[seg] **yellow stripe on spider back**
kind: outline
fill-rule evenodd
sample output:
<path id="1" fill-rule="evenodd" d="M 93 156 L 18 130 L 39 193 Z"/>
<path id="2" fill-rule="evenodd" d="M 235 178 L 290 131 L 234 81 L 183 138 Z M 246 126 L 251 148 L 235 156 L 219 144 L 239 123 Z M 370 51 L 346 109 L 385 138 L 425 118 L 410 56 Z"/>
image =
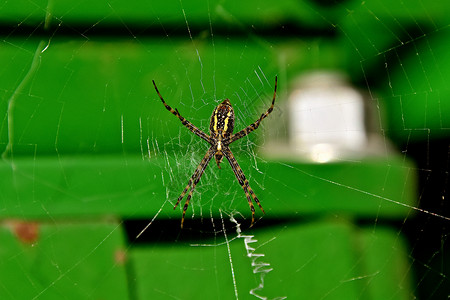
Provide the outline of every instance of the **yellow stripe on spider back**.
<path id="1" fill-rule="evenodd" d="M 213 128 L 214 132 L 217 132 L 217 122 L 218 124 L 217 114 L 218 112 L 217 107 L 214 112 L 214 123 Z"/>
<path id="2" fill-rule="evenodd" d="M 227 132 L 229 119 L 232 113 L 231 109 L 227 114 L 227 115 L 224 121 L 224 127 L 223 132 Z"/>

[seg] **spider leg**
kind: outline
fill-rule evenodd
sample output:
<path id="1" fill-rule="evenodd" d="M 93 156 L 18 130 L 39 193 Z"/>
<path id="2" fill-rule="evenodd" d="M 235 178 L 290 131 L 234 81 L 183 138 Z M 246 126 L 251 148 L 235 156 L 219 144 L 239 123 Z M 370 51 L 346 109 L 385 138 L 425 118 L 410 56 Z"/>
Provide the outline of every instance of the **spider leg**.
<path id="1" fill-rule="evenodd" d="M 190 200 L 192 196 L 193 192 L 203 173 L 203 171 L 193 183 L 187 198 L 183 208 L 182 218 L 181 223 L 181 228 L 183 228 L 184 221 L 186 212 L 189 205 Z"/>
<path id="2" fill-rule="evenodd" d="M 252 202 L 252 198 L 264 214 L 266 214 L 255 194 L 251 188 L 248 181 L 230 149 L 227 146 L 223 148 L 222 152 L 229 162 L 236 177 L 239 183 L 242 187 L 246 195 L 252 214 L 252 221 L 250 227 L 253 226 L 254 222 L 255 211 L 254 206 Z"/>
<path id="3" fill-rule="evenodd" d="M 187 185 L 179 197 L 174 207 L 174 209 L 176 208 L 182 199 L 183 199 L 189 188 L 191 188 L 183 208 L 183 213 L 181 223 L 181 228 L 183 228 L 183 225 L 186 211 L 189 205 L 189 203 L 196 185 L 199 181 L 202 175 L 208 164 L 214 155 L 214 151 L 211 147 L 205 155 L 195 171 L 189 180 Z"/>
<path id="4" fill-rule="evenodd" d="M 275 77 L 275 85 L 273 97 L 271 105 L 267 111 L 261 115 L 259 119 L 245 128 L 238 132 L 234 134 L 230 137 L 224 140 L 224 143 L 229 144 L 247 135 L 258 128 L 262 120 L 266 118 L 273 110 L 276 97 L 277 85 L 277 77 Z"/>
<path id="5" fill-rule="evenodd" d="M 211 143 L 210 141 L 210 137 L 205 133 L 199 129 L 194 125 L 183 117 L 180 114 L 176 108 L 174 109 L 167 104 L 164 100 L 157 87 L 154 80 L 152 80 L 155 89 L 165 108 L 178 118 L 185 127 L 186 127 L 192 132 L 209 143 Z"/>

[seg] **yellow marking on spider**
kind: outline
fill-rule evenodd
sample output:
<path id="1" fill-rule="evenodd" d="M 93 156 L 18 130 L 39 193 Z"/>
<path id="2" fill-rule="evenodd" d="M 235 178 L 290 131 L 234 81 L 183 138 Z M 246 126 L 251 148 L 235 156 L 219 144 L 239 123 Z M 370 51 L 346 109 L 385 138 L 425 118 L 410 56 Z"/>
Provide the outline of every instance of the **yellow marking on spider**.
<path id="1" fill-rule="evenodd" d="M 221 141 L 218 141 L 217 150 L 220 151 L 222 150 Z"/>
<path id="2" fill-rule="evenodd" d="M 217 116 L 217 108 L 214 113 L 214 127 L 213 125 L 214 132 L 217 132 L 217 125 L 218 121 Z"/>
<path id="3" fill-rule="evenodd" d="M 229 118 L 231 115 L 232 111 L 231 110 L 227 113 L 227 117 L 225 119 L 224 123 L 224 127 L 223 132 L 227 132 L 227 130 Z"/>

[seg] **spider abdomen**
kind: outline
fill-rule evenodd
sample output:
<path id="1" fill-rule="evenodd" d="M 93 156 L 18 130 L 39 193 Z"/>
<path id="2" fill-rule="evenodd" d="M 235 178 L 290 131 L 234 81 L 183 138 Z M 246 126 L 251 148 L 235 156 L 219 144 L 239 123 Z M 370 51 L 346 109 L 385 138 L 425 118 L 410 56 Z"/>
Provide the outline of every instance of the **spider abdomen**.
<path id="1" fill-rule="evenodd" d="M 226 99 L 216 107 L 213 112 L 211 117 L 210 126 L 210 133 L 212 137 L 217 138 L 221 137 L 222 138 L 226 138 L 231 136 L 233 132 L 234 127 L 234 123 L 235 117 L 233 109 L 229 100 Z"/>

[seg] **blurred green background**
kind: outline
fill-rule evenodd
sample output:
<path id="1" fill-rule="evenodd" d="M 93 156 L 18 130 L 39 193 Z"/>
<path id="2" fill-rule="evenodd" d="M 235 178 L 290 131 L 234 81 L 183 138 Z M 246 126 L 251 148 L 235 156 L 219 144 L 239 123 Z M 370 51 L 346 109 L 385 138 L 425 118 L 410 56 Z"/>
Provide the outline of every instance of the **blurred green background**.
<path id="1" fill-rule="evenodd" d="M 251 292 L 268 298 L 285 297 L 296 299 L 438 299 L 449 294 L 448 254 L 444 250 L 449 205 L 433 199 L 448 192 L 444 175 L 448 167 L 450 112 L 449 66 L 450 5 L 443 1 L 398 3 L 393 1 L 310 1 L 248 1 L 239 4 L 225 1 L 151 1 L 77 1 L 17 1 L 0 4 L 0 117 L 0 146 L 2 157 L 0 164 L 0 299 L 129 299 L 256 298 Z M 250 213 L 244 194 L 226 162 L 219 171 L 212 162 L 198 186 L 186 216 L 185 230 L 179 230 L 181 211 L 171 207 L 207 149 L 205 144 L 186 130 L 175 117 L 164 109 L 150 82 L 154 80 L 168 103 L 201 129 L 207 130 L 211 112 L 221 98 L 230 98 L 237 112 L 236 127 L 240 129 L 255 121 L 270 102 L 274 79 L 278 75 L 279 90 L 276 108 L 269 118 L 282 120 L 287 114 L 282 108 L 290 92 L 290 82 L 300 74 L 315 70 L 338 70 L 346 74 L 355 87 L 368 92 L 375 108 L 381 136 L 396 149 L 379 156 L 322 164 L 303 162 L 289 158 L 272 160 L 256 153 L 264 147 L 264 127 L 231 148 L 267 213 L 249 230 Z M 236 212 L 237 223 L 229 222 L 229 215 Z M 135 237 L 151 221 L 143 236 Z M 417 209 L 435 212 L 435 216 Z"/>

